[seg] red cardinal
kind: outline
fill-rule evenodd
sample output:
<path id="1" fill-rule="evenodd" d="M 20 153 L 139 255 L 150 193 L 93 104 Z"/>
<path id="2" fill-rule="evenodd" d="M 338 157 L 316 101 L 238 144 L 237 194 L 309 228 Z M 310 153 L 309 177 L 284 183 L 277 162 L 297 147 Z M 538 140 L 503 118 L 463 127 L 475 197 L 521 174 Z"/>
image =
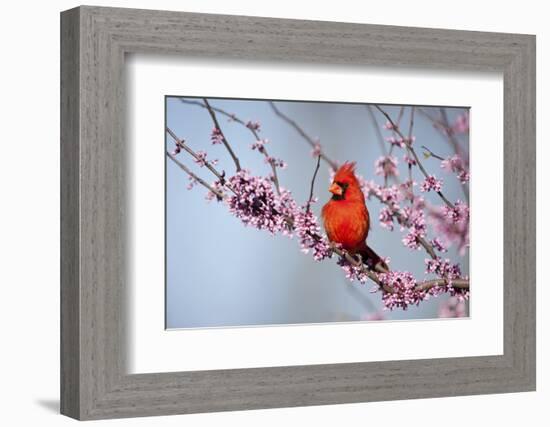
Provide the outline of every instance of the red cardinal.
<path id="1" fill-rule="evenodd" d="M 323 206 L 322 213 L 325 230 L 330 241 L 341 244 L 343 248 L 353 255 L 359 254 L 365 264 L 373 268 L 377 265 L 387 269 L 387 264 L 365 243 L 368 235 L 370 226 L 370 219 L 363 192 L 355 175 L 355 162 L 347 162 L 337 170 L 329 190 L 332 194 L 332 198 Z"/>

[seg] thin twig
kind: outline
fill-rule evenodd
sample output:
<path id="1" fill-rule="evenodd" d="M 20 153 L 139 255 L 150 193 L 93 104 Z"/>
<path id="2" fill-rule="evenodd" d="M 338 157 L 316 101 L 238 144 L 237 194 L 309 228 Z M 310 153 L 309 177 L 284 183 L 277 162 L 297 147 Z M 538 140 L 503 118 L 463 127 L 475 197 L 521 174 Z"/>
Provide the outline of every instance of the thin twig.
<path id="1" fill-rule="evenodd" d="M 416 152 L 412 146 L 411 141 L 407 139 L 402 133 L 386 111 L 384 111 L 380 106 L 376 105 L 375 106 L 386 118 L 391 124 L 393 129 L 404 142 L 410 154 L 412 154 L 419 168 L 425 177 L 428 179 L 429 175 L 424 167 L 421 162 Z M 449 208 L 454 208 L 454 205 L 445 197 L 441 191 L 436 192 L 443 201 Z"/>
<path id="2" fill-rule="evenodd" d="M 369 116 L 373 127 L 374 127 L 381 150 L 384 156 L 388 155 L 386 144 L 373 111 L 372 110 L 372 106 L 370 105 L 366 105 L 367 111 L 369 112 Z"/>
<path id="3" fill-rule="evenodd" d="M 442 157 L 434 153 L 434 152 L 424 145 L 422 145 L 421 148 L 422 148 L 428 152 L 430 156 L 438 159 L 442 161 L 443 161 L 446 159 Z"/>
<path id="4" fill-rule="evenodd" d="M 251 132 L 257 142 L 262 141 L 257 131 L 253 127 L 248 126 L 246 122 L 238 117 L 234 114 L 228 112 L 220 108 L 210 106 L 211 110 L 221 114 L 227 117 L 231 120 L 243 126 Z M 280 183 L 277 171 L 277 167 L 270 157 L 268 152 L 264 146 L 259 148 L 260 153 L 262 153 L 266 159 L 271 168 L 273 177 L 273 183 L 278 194 L 280 195 Z M 198 101 L 183 99 L 185 98 L 179 98 L 182 103 L 199 106 L 206 109 L 209 108 L 203 103 Z"/>
<path id="5" fill-rule="evenodd" d="M 410 120 L 409 123 L 408 141 L 412 141 L 412 138 L 414 123 L 415 108 L 413 105 L 411 108 Z"/>
<path id="6" fill-rule="evenodd" d="M 434 153 L 434 152 L 424 145 L 420 146 L 428 152 L 429 156 L 433 157 L 441 161 L 447 160 L 446 159 Z M 467 183 L 463 183 L 460 187 L 462 188 L 466 201 L 469 202 L 469 193 Z"/>
<path id="7" fill-rule="evenodd" d="M 464 154 L 459 142 L 454 136 L 453 132 L 450 126 L 446 112 L 444 108 L 440 108 L 441 120 L 434 117 L 423 109 L 419 108 L 419 112 L 427 118 L 437 129 L 441 130 L 440 134 L 444 137 L 444 138 L 451 146 L 456 154 L 464 158 Z M 469 159 L 464 159 L 468 165 Z"/>
<path id="8" fill-rule="evenodd" d="M 429 256 L 433 259 L 438 259 L 434 249 L 432 245 L 422 237 L 418 236 L 417 239 L 418 243 L 425 249 Z M 404 226 L 408 228 L 410 225 L 408 220 L 399 210 L 395 214 L 400 225 Z M 391 208 L 391 203 L 383 200 L 379 195 L 373 194 L 381 203 L 385 204 Z"/>
<path id="9" fill-rule="evenodd" d="M 204 180 L 194 173 L 186 166 L 180 162 L 173 154 L 167 151 L 167 156 L 178 166 L 184 171 L 194 180 L 198 182 L 206 188 L 211 192 L 217 196 L 218 200 L 222 200 L 225 196 L 223 192 L 220 191 L 213 187 Z"/>
<path id="10" fill-rule="evenodd" d="M 441 107 L 440 109 L 440 113 L 445 131 L 449 141 L 456 153 L 468 163 L 468 159 L 465 159 L 463 154 L 462 149 L 458 141 L 455 137 L 453 128 L 450 126 L 446 110 Z"/>
<path id="11" fill-rule="evenodd" d="M 283 113 L 277 108 L 273 102 L 269 102 L 270 105 L 275 114 L 286 122 L 290 125 L 310 144 L 313 149 L 319 149 L 319 144 L 311 137 L 293 120 Z M 338 166 L 336 162 L 333 161 L 321 151 L 319 155 L 325 160 L 333 170 L 337 170 Z"/>
<path id="12" fill-rule="evenodd" d="M 207 99 L 203 97 L 203 101 L 211 117 L 215 127 L 220 133 L 221 138 L 223 143 L 233 160 L 235 164 L 237 172 L 240 172 L 241 170 L 240 162 L 238 158 L 235 154 L 231 147 L 222 131 L 217 119 L 214 111 L 211 107 Z"/>
<path id="13" fill-rule="evenodd" d="M 222 185 L 226 185 L 225 172 L 219 173 L 209 161 L 200 158 L 200 156 L 185 143 L 185 141 L 177 137 L 176 135 L 170 128 L 166 127 L 166 131 L 174 140 L 177 146 L 184 150 L 191 155 L 194 159 L 198 160 L 203 161 L 208 170 L 210 170 L 218 179 Z"/>
<path id="14" fill-rule="evenodd" d="M 411 108 L 410 120 L 409 124 L 408 141 L 412 142 L 414 123 L 415 108 L 413 105 Z M 414 204 L 414 193 L 413 186 L 412 169 L 412 165 L 409 161 L 408 164 L 408 172 L 410 187 L 411 196 L 410 201 L 411 205 Z"/>
<path id="15" fill-rule="evenodd" d="M 308 201 L 306 207 L 306 211 L 309 212 L 310 210 L 314 192 L 314 186 L 318 171 L 320 167 L 320 162 L 321 158 L 320 154 L 317 159 L 316 167 L 311 181 L 310 192 Z"/>

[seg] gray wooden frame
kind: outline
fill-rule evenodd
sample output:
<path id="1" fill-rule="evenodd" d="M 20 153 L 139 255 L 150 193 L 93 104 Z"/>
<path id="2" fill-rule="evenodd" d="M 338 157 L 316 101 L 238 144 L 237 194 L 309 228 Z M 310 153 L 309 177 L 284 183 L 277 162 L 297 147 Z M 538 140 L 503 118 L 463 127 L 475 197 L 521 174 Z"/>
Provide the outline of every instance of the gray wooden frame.
<path id="1" fill-rule="evenodd" d="M 61 13 L 61 413 L 79 419 L 93 419 L 328 404 L 535 390 L 535 36 L 476 32 L 172 12 L 90 7 L 84 6 Z M 129 375 L 125 371 L 126 204 L 124 122 L 124 57 L 129 51 L 223 58 L 272 60 L 354 66 L 367 64 L 461 70 L 488 70 L 504 73 L 504 355 L 498 356 L 437 359 Z"/>

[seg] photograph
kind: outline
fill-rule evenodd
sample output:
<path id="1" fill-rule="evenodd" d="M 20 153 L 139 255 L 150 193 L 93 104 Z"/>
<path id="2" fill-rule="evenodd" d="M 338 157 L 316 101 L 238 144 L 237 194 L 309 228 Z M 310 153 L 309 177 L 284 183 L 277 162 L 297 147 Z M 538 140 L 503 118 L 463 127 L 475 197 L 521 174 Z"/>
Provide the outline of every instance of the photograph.
<path id="1" fill-rule="evenodd" d="M 468 106 L 434 106 L 287 100 L 198 97 L 165 95 L 165 146 L 162 154 L 165 158 L 165 329 L 257 326 L 461 318 L 469 317 L 470 288 L 469 269 L 469 162 L 470 110 Z"/>

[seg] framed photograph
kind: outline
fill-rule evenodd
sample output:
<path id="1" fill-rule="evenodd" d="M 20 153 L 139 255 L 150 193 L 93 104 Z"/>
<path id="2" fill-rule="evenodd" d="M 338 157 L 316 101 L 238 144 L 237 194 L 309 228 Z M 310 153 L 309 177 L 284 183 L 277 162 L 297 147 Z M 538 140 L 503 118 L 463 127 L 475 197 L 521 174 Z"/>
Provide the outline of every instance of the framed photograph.
<path id="1" fill-rule="evenodd" d="M 525 391 L 535 389 L 535 36 L 82 6 L 61 13 L 61 412 L 81 420 Z"/>

